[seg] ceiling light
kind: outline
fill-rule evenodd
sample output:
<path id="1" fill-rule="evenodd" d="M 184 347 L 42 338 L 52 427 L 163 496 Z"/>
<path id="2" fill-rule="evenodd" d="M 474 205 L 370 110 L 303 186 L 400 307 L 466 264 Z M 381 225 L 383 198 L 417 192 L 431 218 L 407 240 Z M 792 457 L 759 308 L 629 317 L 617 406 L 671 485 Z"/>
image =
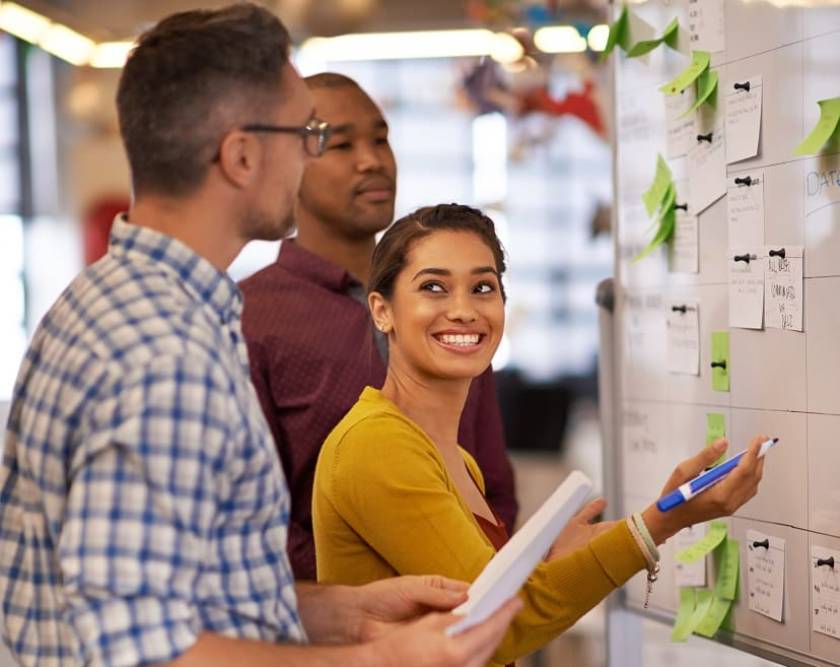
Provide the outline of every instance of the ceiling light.
<path id="1" fill-rule="evenodd" d="M 28 42 L 37 43 L 50 26 L 50 20 L 43 16 L 12 2 L 1 2 L 0 7 L 0 29 Z"/>
<path id="2" fill-rule="evenodd" d="M 569 53 L 586 51 L 587 43 L 574 26 L 550 26 L 541 28 L 534 34 L 534 43 L 540 50 L 546 53 Z"/>
<path id="3" fill-rule="evenodd" d="M 310 38 L 303 43 L 300 50 L 301 55 L 309 59 L 328 62 L 345 61 L 438 58 L 446 58 L 490 55 L 500 43 L 496 34 L 489 30 L 481 29 L 351 34 L 328 38 Z"/>
<path id="4" fill-rule="evenodd" d="M 87 64 L 93 52 L 95 44 L 92 40 L 65 26 L 57 23 L 52 25 L 44 36 L 38 41 L 38 45 L 46 51 L 72 64 L 77 65 Z"/>
<path id="5" fill-rule="evenodd" d="M 89 63 L 92 67 L 99 68 L 119 68 L 123 67 L 131 50 L 135 46 L 135 42 L 104 42 L 96 45 Z"/>
<path id="6" fill-rule="evenodd" d="M 587 41 L 590 49 L 594 51 L 603 51 L 607 42 L 609 34 L 609 26 L 605 24 L 593 25 L 587 36 Z"/>
<path id="7" fill-rule="evenodd" d="M 499 63 L 506 64 L 515 63 L 523 57 L 525 52 L 521 42 L 512 35 L 507 33 L 496 33 L 493 38 L 491 47 L 490 56 Z"/>

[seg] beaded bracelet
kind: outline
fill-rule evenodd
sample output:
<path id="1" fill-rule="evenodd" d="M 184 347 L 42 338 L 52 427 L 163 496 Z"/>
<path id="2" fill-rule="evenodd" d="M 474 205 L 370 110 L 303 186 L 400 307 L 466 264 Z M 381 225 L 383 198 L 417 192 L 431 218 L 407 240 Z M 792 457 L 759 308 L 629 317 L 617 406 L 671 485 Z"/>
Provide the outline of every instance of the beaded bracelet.
<path id="1" fill-rule="evenodd" d="M 629 529 L 646 562 L 647 576 L 647 583 L 644 604 L 645 610 L 649 605 L 649 599 L 652 592 L 653 583 L 657 581 L 660 568 L 658 560 L 659 556 L 658 550 L 654 547 L 653 552 L 649 547 L 646 540 L 633 517 L 627 517 L 626 521 Z M 644 527 L 644 521 L 640 522 Z M 647 532 L 646 525 L 644 530 Z"/>

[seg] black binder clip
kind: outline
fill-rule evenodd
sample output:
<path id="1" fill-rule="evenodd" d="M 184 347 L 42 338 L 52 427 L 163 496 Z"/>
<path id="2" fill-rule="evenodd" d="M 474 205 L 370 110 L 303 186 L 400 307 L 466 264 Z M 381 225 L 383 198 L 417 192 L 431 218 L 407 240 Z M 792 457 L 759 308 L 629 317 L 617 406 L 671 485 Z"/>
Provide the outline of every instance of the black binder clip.
<path id="1" fill-rule="evenodd" d="M 827 566 L 833 570 L 835 565 L 835 561 L 833 556 L 826 558 L 821 558 L 817 559 L 815 567 Z"/>
<path id="2" fill-rule="evenodd" d="M 743 83 L 737 83 L 739 82 L 734 83 L 734 89 L 737 90 L 742 90 L 746 92 L 750 92 L 751 85 L 749 81 L 747 81 Z"/>
<path id="3" fill-rule="evenodd" d="M 726 360 L 722 360 L 720 361 L 714 361 L 710 363 L 711 368 L 719 368 L 724 370 L 727 368 L 727 364 Z"/>
<path id="4" fill-rule="evenodd" d="M 687 212 L 688 208 L 688 204 L 686 203 L 682 203 L 684 204 L 675 204 L 674 207 L 675 210 L 681 210 Z"/>
<path id="5" fill-rule="evenodd" d="M 698 134 L 696 137 L 697 141 L 700 142 L 705 141 L 711 144 L 712 142 L 713 136 L 713 132 L 710 132 L 706 134 Z"/>
<path id="6" fill-rule="evenodd" d="M 761 541 L 754 541 L 752 546 L 755 548 L 763 547 L 765 549 L 769 550 L 770 545 L 769 542 L 769 538 L 765 538 L 765 540 Z"/>
<path id="7" fill-rule="evenodd" d="M 778 250 L 770 250 L 769 253 L 768 253 L 770 257 L 778 257 L 785 260 L 786 254 L 785 248 L 782 248 Z"/>
<path id="8" fill-rule="evenodd" d="M 737 185 L 742 185 L 751 186 L 754 180 L 749 176 L 744 177 L 736 177 L 733 182 Z"/>
<path id="9" fill-rule="evenodd" d="M 742 255 L 735 255 L 732 259 L 736 262 L 744 262 L 748 265 L 752 260 L 757 259 L 757 255 L 746 253 Z"/>

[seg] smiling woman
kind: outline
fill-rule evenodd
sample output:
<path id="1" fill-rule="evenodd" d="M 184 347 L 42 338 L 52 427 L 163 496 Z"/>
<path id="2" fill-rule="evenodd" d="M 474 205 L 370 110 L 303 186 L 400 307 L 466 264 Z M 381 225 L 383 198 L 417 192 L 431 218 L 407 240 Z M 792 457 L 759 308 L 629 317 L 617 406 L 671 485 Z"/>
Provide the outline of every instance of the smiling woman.
<path id="1" fill-rule="evenodd" d="M 423 208 L 393 224 L 374 251 L 368 302 L 376 326 L 388 336 L 389 361 L 386 379 L 381 391 L 369 387 L 324 442 L 316 468 L 312 507 L 318 581 L 339 584 L 361 584 L 399 574 L 437 574 L 473 582 L 508 537 L 507 529 L 485 501 L 483 477 L 474 459 L 457 443 L 458 425 L 472 380 L 487 370 L 504 330 L 504 255 L 491 220 L 475 209 L 454 204 Z M 505 664 L 531 652 L 566 629 L 616 587 L 647 566 L 652 581 L 659 566 L 656 546 L 685 526 L 733 511 L 755 493 L 761 473 L 756 440 L 736 479 L 729 478 L 708 493 L 718 494 L 716 499 L 700 496 L 665 515 L 653 505 L 628 520 L 591 525 L 589 521 L 605 508 L 602 499 L 591 502 L 567 526 L 525 584 L 520 595 L 525 604 L 498 649 L 492 664 Z M 680 466 L 665 487 L 673 490 L 720 455 L 726 444 L 721 441 Z"/>

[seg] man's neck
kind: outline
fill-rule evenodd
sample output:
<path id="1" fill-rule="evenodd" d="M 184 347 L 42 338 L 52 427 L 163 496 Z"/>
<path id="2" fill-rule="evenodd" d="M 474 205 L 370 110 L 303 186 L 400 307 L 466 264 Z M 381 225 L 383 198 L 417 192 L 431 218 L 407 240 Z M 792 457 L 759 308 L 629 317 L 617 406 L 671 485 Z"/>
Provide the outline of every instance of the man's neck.
<path id="1" fill-rule="evenodd" d="M 183 243 L 212 264 L 219 270 L 225 272 L 247 242 L 234 232 L 235 227 L 231 222 L 231 216 L 219 214 L 220 209 L 197 199 L 176 199 L 157 196 L 144 196 L 133 203 L 128 213 L 128 221 L 133 224 L 150 228 L 173 238 Z"/>
<path id="2" fill-rule="evenodd" d="M 296 241 L 302 248 L 340 267 L 362 283 L 366 289 L 370 276 L 372 255 L 375 245 L 375 236 L 362 237 L 356 240 L 348 239 L 328 231 L 325 225 L 318 222 L 306 221 L 302 224 L 299 219 Z"/>

